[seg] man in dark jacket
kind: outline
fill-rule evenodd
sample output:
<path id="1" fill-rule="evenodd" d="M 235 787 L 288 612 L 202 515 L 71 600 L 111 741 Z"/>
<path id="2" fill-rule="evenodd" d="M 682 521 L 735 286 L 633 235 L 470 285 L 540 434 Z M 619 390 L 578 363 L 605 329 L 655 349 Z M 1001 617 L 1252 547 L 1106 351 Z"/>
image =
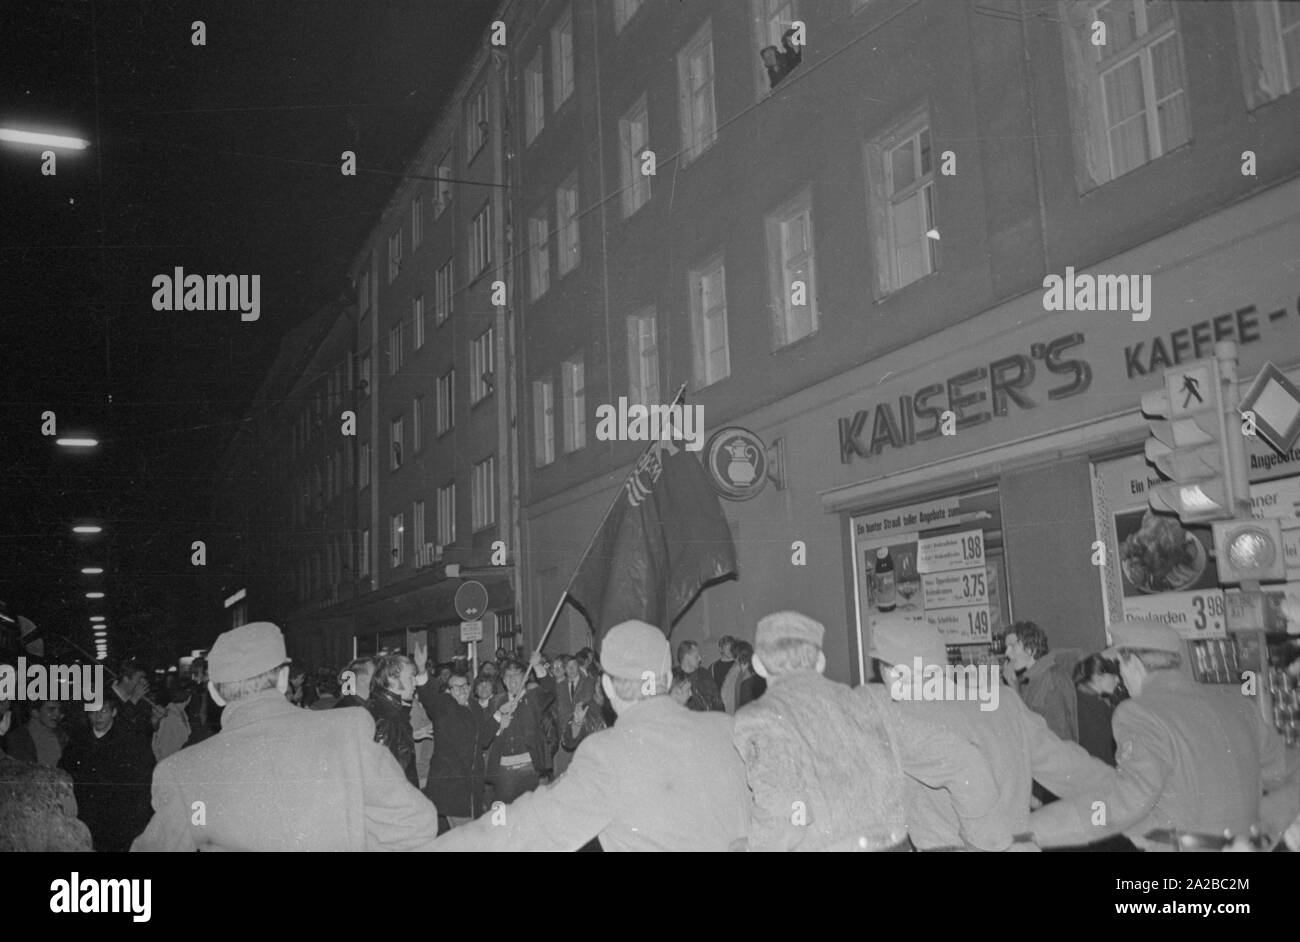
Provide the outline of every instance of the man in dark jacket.
<path id="1" fill-rule="evenodd" d="M 220 731 L 222 708 L 216 704 L 207 688 L 208 680 L 208 664 L 206 658 L 198 657 L 191 664 L 190 673 L 196 692 L 185 709 L 190 721 L 191 734 L 187 745 L 192 745 L 205 740 Z"/>
<path id="2" fill-rule="evenodd" d="M 1015 622 L 1005 633 L 1007 659 L 1003 675 L 1028 707 L 1046 720 L 1049 729 L 1061 739 L 1078 742 L 1077 694 L 1073 680 L 1073 668 L 1079 657 L 1077 651 L 1051 651 L 1044 631 L 1032 622 Z"/>
<path id="3" fill-rule="evenodd" d="M 691 681 L 693 694 L 687 706 L 691 709 L 702 712 L 707 711 L 725 712 L 725 707 L 711 672 L 703 666 L 698 644 L 690 640 L 681 642 L 677 650 L 679 666 Z"/>
<path id="4" fill-rule="evenodd" d="M 802 50 L 792 42 L 796 30 L 792 26 L 784 32 L 781 38 L 781 49 L 774 45 L 767 46 L 759 51 L 769 78 L 770 88 L 774 88 L 795 68 L 802 62 Z"/>
<path id="5" fill-rule="evenodd" d="M 716 686 L 721 690 L 729 672 L 735 665 L 735 652 L 736 640 L 730 636 L 724 635 L 719 641 L 719 659 L 712 664 L 710 669 Z"/>
<path id="6" fill-rule="evenodd" d="M 149 739 L 116 722 L 121 705 L 115 696 L 108 692 L 100 710 L 89 713 L 90 726 L 73 737 L 61 760 L 61 767 L 72 776 L 79 817 L 89 827 L 97 852 L 126 852 L 151 818 L 150 789 L 155 762 Z"/>
<path id="7" fill-rule="evenodd" d="M 541 775 L 549 766 L 542 719 L 543 699 L 540 688 L 525 690 L 526 676 L 540 660 L 535 652 L 533 664 L 527 668 L 515 661 L 508 661 L 502 674 L 507 693 L 496 695 L 489 704 L 488 729 L 495 735 L 488 750 L 486 774 L 494 789 L 495 798 L 508 804 L 518 796 L 537 789 Z"/>
<path id="8" fill-rule="evenodd" d="M 490 738 L 484 712 L 471 697 L 470 681 L 466 673 L 453 671 L 445 691 L 440 691 L 424 669 L 428 657 L 417 652 L 416 666 L 421 669 L 416 679 L 416 691 L 422 705 L 432 722 L 435 748 L 424 793 L 438 809 L 441 833 L 479 816 L 484 810 L 485 771 L 484 750 Z"/>
<path id="9" fill-rule="evenodd" d="M 375 741 L 389 749 L 413 786 L 420 787 L 415 758 L 415 740 L 410 715 L 415 689 L 415 665 L 405 654 L 386 655 L 378 661 L 371 685 L 367 708 L 376 722 Z"/>

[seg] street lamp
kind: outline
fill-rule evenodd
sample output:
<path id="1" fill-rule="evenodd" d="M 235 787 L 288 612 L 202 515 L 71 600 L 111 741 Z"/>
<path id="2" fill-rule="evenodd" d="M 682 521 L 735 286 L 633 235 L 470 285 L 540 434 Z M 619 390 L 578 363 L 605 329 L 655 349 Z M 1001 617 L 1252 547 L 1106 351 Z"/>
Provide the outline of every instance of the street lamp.
<path id="1" fill-rule="evenodd" d="M 101 599 L 105 597 L 105 593 L 101 592 L 85 592 L 85 597 L 89 599 Z"/>
<path id="2" fill-rule="evenodd" d="M 17 144 L 25 144 L 37 146 L 73 150 L 84 150 L 89 146 L 89 142 L 83 139 L 70 136 L 31 131 L 7 127 L 2 127 L 0 131 L 0 141 Z"/>
<path id="3" fill-rule="evenodd" d="M 76 448 L 85 448 L 96 447 L 99 443 L 97 439 L 91 438 L 57 438 L 56 444 L 63 447 Z"/>
<path id="4" fill-rule="evenodd" d="M 105 621 L 105 616 L 99 615 L 89 617 L 92 623 L 98 622 L 102 622 L 101 623 Z"/>
<path id="5" fill-rule="evenodd" d="M 97 534 L 102 532 L 102 527 L 95 525 L 80 525 L 72 527 L 73 533 L 84 534 Z"/>
<path id="6" fill-rule="evenodd" d="M 102 574 L 104 570 L 98 567 L 86 567 L 81 569 L 81 574 L 94 575 Z"/>

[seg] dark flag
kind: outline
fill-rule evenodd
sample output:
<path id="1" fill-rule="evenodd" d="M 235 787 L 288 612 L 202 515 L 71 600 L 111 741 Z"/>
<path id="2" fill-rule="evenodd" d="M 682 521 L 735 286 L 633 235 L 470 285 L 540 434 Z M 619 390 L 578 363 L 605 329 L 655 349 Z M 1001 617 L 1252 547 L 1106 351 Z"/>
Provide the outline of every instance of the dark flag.
<path id="1" fill-rule="evenodd" d="M 677 441 L 666 440 L 655 442 L 641 457 L 571 580 L 568 596 L 585 615 L 597 638 L 624 620 L 637 619 L 668 631 L 707 583 L 736 573 L 735 550 L 729 527 L 702 465 Z"/>

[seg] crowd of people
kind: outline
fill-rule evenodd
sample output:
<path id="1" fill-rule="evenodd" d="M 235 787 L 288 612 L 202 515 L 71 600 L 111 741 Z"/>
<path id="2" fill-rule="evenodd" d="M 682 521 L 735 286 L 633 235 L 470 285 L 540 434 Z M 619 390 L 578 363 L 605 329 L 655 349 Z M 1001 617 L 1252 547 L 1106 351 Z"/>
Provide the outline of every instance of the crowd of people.
<path id="1" fill-rule="evenodd" d="M 279 628 L 260 622 L 225 633 L 184 679 L 168 674 L 155 695 L 143 669 L 127 665 L 94 713 L 56 701 L 0 707 L 0 850 L 905 850 L 1172 849 L 1161 835 L 1232 836 L 1244 847 L 1260 833 L 1300 842 L 1298 762 L 1248 697 L 1224 698 L 1184 672 L 1185 642 L 1158 622 L 1130 621 L 1111 626 L 1112 648 L 1089 655 L 1052 649 L 1045 630 L 1020 621 L 1003 633 L 1002 687 L 992 709 L 972 697 L 899 698 L 893 684 L 919 660 L 941 672 L 949 652 L 935 629 L 886 615 L 871 626 L 871 681 L 855 688 L 825 677 L 824 626 L 797 612 L 777 612 L 758 621 L 752 642 L 725 636 L 707 667 L 698 642 L 682 641 L 673 655 L 661 629 L 634 620 L 611 629 L 596 652 L 518 658 L 502 648 L 473 675 L 464 661 L 430 665 L 424 650 L 355 659 L 338 672 L 310 672 L 287 658 Z"/>

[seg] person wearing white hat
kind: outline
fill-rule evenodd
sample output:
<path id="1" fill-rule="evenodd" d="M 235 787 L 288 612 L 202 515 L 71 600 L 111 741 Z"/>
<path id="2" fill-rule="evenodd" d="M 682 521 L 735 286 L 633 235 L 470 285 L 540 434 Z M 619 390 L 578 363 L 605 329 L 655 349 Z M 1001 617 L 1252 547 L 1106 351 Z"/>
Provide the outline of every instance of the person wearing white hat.
<path id="1" fill-rule="evenodd" d="M 635 619 L 610 628 L 601 646 L 602 688 L 618 716 L 614 727 L 589 734 L 581 741 L 565 774 L 553 784 L 522 796 L 437 839 L 432 849 L 450 851 L 576 851 L 597 836 L 603 851 L 724 851 L 745 838 L 748 828 L 748 800 L 744 766 L 732 745 L 732 719 L 722 712 L 691 712 L 669 696 L 672 666 L 669 646 L 662 630 Z"/>
<path id="2" fill-rule="evenodd" d="M 1090 843 L 1121 832 L 1144 850 L 1174 850 L 1176 845 L 1159 837 L 1167 834 L 1246 835 L 1259 824 L 1263 789 L 1285 785 L 1291 776 L 1281 739 L 1263 721 L 1252 697 L 1230 697 L 1197 684 L 1181 670 L 1187 643 L 1168 626 L 1152 620 L 1130 619 L 1109 627 L 1112 645 L 1105 653 L 1119 659 L 1121 675 L 1132 696 L 1117 707 L 1112 720 L 1118 764 L 1107 787 L 1047 805 L 1030 816 L 1037 842 L 1045 847 Z"/>
<path id="3" fill-rule="evenodd" d="M 964 668 L 963 682 L 946 685 L 946 691 L 961 696 L 943 699 L 915 699 L 906 685 L 892 694 L 901 712 L 942 727 L 974 745 L 986 759 L 996 781 L 998 794 L 995 813 L 1014 837 L 1029 833 L 1032 781 L 1036 780 L 1061 797 L 1092 792 L 1108 783 L 1113 770 L 1074 743 L 1062 740 L 1051 731 L 1043 717 L 1028 708 L 1010 687 L 997 690 L 997 668 L 978 666 L 974 669 L 988 671 L 995 695 L 990 704 L 976 695 L 976 685 L 966 680 L 972 668 Z M 900 616 L 880 615 L 872 622 L 869 655 L 881 664 L 915 670 L 918 658 L 922 670 L 944 669 L 948 663 L 946 644 L 932 625 Z M 950 794 L 909 779 L 906 785 L 908 832 L 919 851 L 960 848 L 960 822 Z M 1021 851 L 1039 850 L 1031 841 L 1021 836 L 1011 849 Z"/>
<path id="4" fill-rule="evenodd" d="M 437 808 L 408 781 L 391 752 L 374 741 L 375 725 L 368 711 L 355 709 L 312 711 L 296 708 L 284 695 L 289 683 L 289 663 L 280 629 L 269 622 L 253 622 L 220 635 L 208 657 L 209 688 L 217 705 L 224 706 L 221 732 L 166 759 L 155 768 L 152 787 L 153 818 L 132 847 L 132 851 L 352 851 L 415 850 L 426 846 L 437 836 Z"/>

